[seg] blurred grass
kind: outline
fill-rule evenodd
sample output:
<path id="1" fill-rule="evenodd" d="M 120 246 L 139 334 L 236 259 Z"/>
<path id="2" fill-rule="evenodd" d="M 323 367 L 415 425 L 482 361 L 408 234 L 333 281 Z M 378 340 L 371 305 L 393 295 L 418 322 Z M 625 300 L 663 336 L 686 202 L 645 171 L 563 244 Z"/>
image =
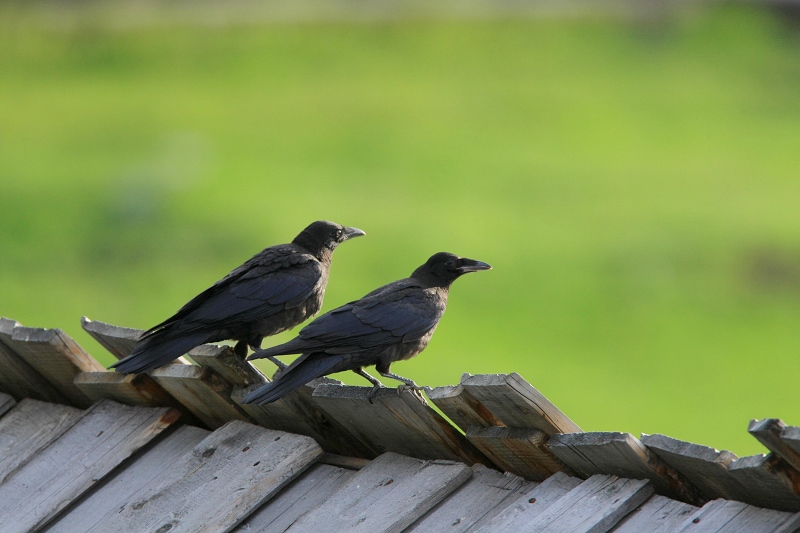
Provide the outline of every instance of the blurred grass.
<path id="1" fill-rule="evenodd" d="M 798 158 L 800 139 L 800 52 L 797 36 L 766 12 L 729 8 L 647 24 L 600 17 L 537 20 L 346 22 L 206 27 L 185 25 L 112 31 L 90 23 L 60 30 L 38 27 L 19 13 L 6 17 L 0 36 L 0 313 L 31 326 L 62 327 L 106 365 L 112 359 L 79 328 L 80 315 L 140 329 L 153 325 L 264 246 L 288 241 L 311 220 L 325 218 L 364 229 L 369 235 L 337 250 L 325 310 L 408 274 L 434 252 L 444 250 L 487 261 L 495 270 L 461 279 L 451 291 L 450 309 L 426 353 L 394 370 L 429 386 L 456 383 L 461 373 L 520 372 L 585 429 L 659 433 L 748 454 L 763 449 L 745 432 L 749 418 L 778 417 L 800 425 L 797 396 L 790 376 L 800 373 L 800 232 Z M 357 376 L 342 375 L 345 382 L 362 384 Z M 264 345 L 291 338 L 287 333 Z"/>

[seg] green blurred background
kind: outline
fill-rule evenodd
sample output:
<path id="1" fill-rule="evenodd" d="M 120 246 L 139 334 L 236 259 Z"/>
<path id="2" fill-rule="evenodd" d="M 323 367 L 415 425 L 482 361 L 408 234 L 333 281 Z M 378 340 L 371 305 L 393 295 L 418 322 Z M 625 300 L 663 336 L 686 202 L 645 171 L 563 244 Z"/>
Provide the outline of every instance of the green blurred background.
<path id="1" fill-rule="evenodd" d="M 370 17 L 307 13 L 297 17 L 215 11 L 138 13 L 125 3 L 92 10 L 60 3 L 2 3 L 0 15 L 0 313 L 30 326 L 63 328 L 106 365 L 113 360 L 79 328 L 80 315 L 138 329 L 152 326 L 263 247 L 289 241 L 309 222 L 323 218 L 363 228 L 368 237 L 345 244 L 335 254 L 325 311 L 408 274 L 434 252 L 444 250 L 490 262 L 495 270 L 465 277 L 451 291 L 450 307 L 429 348 L 418 358 L 394 366 L 395 371 L 425 385 L 457 384 L 461 373 L 521 373 L 584 429 L 658 433 L 747 454 L 763 450 L 745 431 L 750 418 L 778 417 L 799 425 L 798 394 L 791 376 L 800 373 L 800 32 L 786 16 L 754 7 L 718 6 L 664 12 L 529 11 L 416 13 L 411 9 Z M 338 376 L 350 384 L 367 384 L 351 374 Z M 264 346 L 290 339 L 289 333 L 265 341 Z"/>

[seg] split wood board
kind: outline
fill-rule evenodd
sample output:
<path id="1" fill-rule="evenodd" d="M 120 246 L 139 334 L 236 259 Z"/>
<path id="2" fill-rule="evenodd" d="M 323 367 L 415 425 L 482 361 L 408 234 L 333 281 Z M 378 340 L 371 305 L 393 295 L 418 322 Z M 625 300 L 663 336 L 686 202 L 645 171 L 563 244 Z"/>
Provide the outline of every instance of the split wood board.
<path id="1" fill-rule="evenodd" d="M 528 523 L 534 520 L 550 506 L 576 488 L 583 482 L 579 479 L 561 472 L 555 474 L 540 484 L 536 484 L 523 495 L 519 496 L 496 515 L 487 520 L 482 520 L 472 529 L 477 533 L 517 533 Z"/>
<path id="2" fill-rule="evenodd" d="M 533 532 L 542 533 L 551 533 L 568 531 L 572 533 L 591 533 L 607 531 L 617 524 L 621 519 L 639 506 L 653 494 L 653 488 L 648 480 L 634 480 L 606 475 L 595 475 L 550 505 L 534 519 L 520 526 L 519 533 Z"/>
<path id="3" fill-rule="evenodd" d="M 759 508 L 741 502 L 719 499 L 708 503 L 687 518 L 674 532 L 679 533 L 791 533 L 800 527 L 800 516 L 785 512 Z"/>
<path id="4" fill-rule="evenodd" d="M 21 467 L 75 423 L 84 412 L 79 409 L 69 406 L 38 401 L 30 398 L 25 398 L 13 409 L 0 419 L 0 485 L 10 475 Z"/>
<path id="5" fill-rule="evenodd" d="M 389 451 L 423 459 L 447 459 L 467 462 L 471 464 L 477 462 L 489 462 L 473 445 L 440 415 L 430 407 L 418 393 L 406 390 L 384 388 L 379 390 L 370 401 L 369 396 L 371 388 L 333 385 L 320 385 L 314 390 L 313 399 L 328 416 L 340 424 L 376 455 Z M 344 455 L 358 455 L 352 452 Z"/>
<path id="6" fill-rule="evenodd" d="M 83 408 L 89 407 L 93 402 L 74 385 L 74 378 L 79 372 L 94 371 L 105 371 L 104 367 L 62 331 L 58 329 L 29 328 L 16 326 L 10 339 L 2 340 L 8 346 L 33 369 L 53 385 L 72 405 Z"/>
<path id="7" fill-rule="evenodd" d="M 702 505 L 706 501 L 695 487 L 682 475 L 659 458 L 631 434 L 616 432 L 589 432 L 554 435 L 547 444 L 548 449 L 574 472 L 584 477 L 599 474 L 610 474 L 626 478 L 650 480 L 658 493 L 696 505 Z"/>
<path id="8" fill-rule="evenodd" d="M 535 429 L 500 427 L 489 427 L 483 428 L 473 427 L 468 430 L 466 434 L 467 439 L 473 444 L 496 465 L 505 471 L 511 472 L 528 480 L 537 481 L 542 481 L 556 472 L 565 470 L 564 466 L 546 446 L 549 437 L 543 431 Z"/>
<path id="9" fill-rule="evenodd" d="M 749 425 L 748 431 L 752 435 L 771 451 L 779 456 L 796 470 L 800 472 L 800 427 L 792 426 L 787 426 L 781 419 L 767 419 L 759 421 L 757 420 L 752 420 Z"/>
<path id="10" fill-rule="evenodd" d="M 5 318 L 0 318 L 0 370 L 0 390 L 10 394 L 18 399 L 27 398 L 32 398 L 43 401 L 58 403 L 68 403 L 67 399 L 52 383 L 42 376 L 11 348 L 13 332 L 15 328 L 20 326 L 18 322 Z"/>
<path id="11" fill-rule="evenodd" d="M 194 365 L 172 364 L 150 371 L 150 376 L 165 390 L 195 416 L 211 429 L 219 428 L 231 420 L 242 420 L 249 421 L 249 418 L 230 397 L 231 387 L 228 383 L 211 370 Z"/>
<path id="12" fill-rule="evenodd" d="M 776 454 L 772 453 L 766 456 L 762 454 L 740 458 L 729 464 L 728 469 L 731 476 L 743 490 L 736 499 L 753 505 L 779 510 L 795 512 L 800 511 L 800 495 L 795 491 L 795 487 L 800 488 L 800 474 Z"/>
<path id="13" fill-rule="evenodd" d="M 687 517 L 696 512 L 698 508 L 692 505 L 674 500 L 661 495 L 652 495 L 644 504 L 624 518 L 612 531 L 616 533 L 674 533 L 679 526 L 685 522 Z"/>
<path id="14" fill-rule="evenodd" d="M 418 520 L 405 531 L 410 532 L 425 533 L 430 532 L 465 533 L 481 521 L 488 521 L 510 504 L 523 495 L 535 485 L 518 476 L 507 473 L 503 474 L 479 464 L 472 466 L 473 474 L 472 478 L 456 490 L 423 517 Z"/>
<path id="15" fill-rule="evenodd" d="M 177 420 L 178 412 L 165 408 L 130 407 L 106 400 L 95 405 L 57 439 L 8 477 L 0 487 L 0 522 L 7 533 L 32 531 L 40 528 L 136 451 Z"/>
<path id="16" fill-rule="evenodd" d="M 178 461 L 195 446 L 209 435 L 210 431 L 190 426 L 182 426 L 168 434 L 165 438 L 161 438 L 144 449 L 120 469 L 114 471 L 53 522 L 44 530 L 48 533 L 71 533 L 90 530 L 95 527 L 101 526 L 107 514 L 114 513 L 128 504 L 135 494 L 150 485 L 160 483 L 163 477 L 170 474 L 170 466 Z"/>
<path id="17" fill-rule="evenodd" d="M 312 396 L 316 387 L 323 384 L 342 385 L 338 380 L 323 377 L 312 381 L 294 390 L 279 400 L 265 405 L 241 404 L 243 398 L 258 387 L 257 385 L 245 388 L 236 388 L 231 395 L 232 399 L 254 420 L 265 427 L 313 437 L 325 451 L 342 455 L 373 458 L 375 455 L 340 423 L 329 415 L 314 401 Z"/>
<path id="18" fill-rule="evenodd" d="M 285 488 L 279 494 L 249 516 L 234 531 L 238 533 L 283 533 L 293 525 L 301 516 L 323 504 L 330 496 L 355 475 L 354 471 L 319 463 L 310 468 Z"/>
<path id="19" fill-rule="evenodd" d="M 483 420 L 487 422 L 496 420 L 506 426 L 542 430 L 548 435 L 581 431 L 580 427 L 571 420 L 540 392 L 515 372 L 511 374 L 481 374 L 474 376 L 466 375 L 461 378 L 460 388 L 453 392 L 440 408 L 448 417 L 452 413 L 456 419 L 466 424 L 470 421 Z M 456 403 L 457 409 L 452 409 L 455 401 L 451 398 L 459 390 L 469 394 L 463 402 Z M 474 414 L 466 415 L 467 408 L 472 408 Z M 438 394 L 440 398 L 448 394 Z"/>
<path id="20" fill-rule="evenodd" d="M 87 529 L 87 533 L 116 533 L 138 531 L 158 531 L 174 533 L 217 533 L 231 530 L 262 504 L 275 495 L 288 483 L 313 464 L 323 451 L 311 438 L 266 429 L 244 422 L 235 420 L 216 430 L 170 466 L 150 484 L 132 495 L 125 506 L 109 512 L 97 526 Z"/>
<path id="21" fill-rule="evenodd" d="M 424 461 L 391 453 L 387 453 L 377 458 L 354 475 L 322 504 L 299 518 L 287 531 L 291 533 L 315 531 L 346 531 L 350 533 L 400 533 L 468 480 L 472 474 L 472 469 L 461 463 L 437 460 Z"/>
<path id="22" fill-rule="evenodd" d="M 86 395 L 95 402 L 104 399 L 110 399 L 128 405 L 135 405 L 153 407 L 171 407 L 189 413 L 182 405 L 159 385 L 148 374 L 124 374 L 113 372 L 82 372 L 75 377 L 75 385 Z"/>
<path id="23" fill-rule="evenodd" d="M 716 449 L 671 438 L 664 435 L 643 435 L 640 441 L 666 463 L 679 472 L 692 483 L 707 500 L 720 498 L 735 499 L 741 495 L 742 489 L 727 469 L 729 464 L 737 459 L 736 455 L 728 451 L 720 451 Z"/>

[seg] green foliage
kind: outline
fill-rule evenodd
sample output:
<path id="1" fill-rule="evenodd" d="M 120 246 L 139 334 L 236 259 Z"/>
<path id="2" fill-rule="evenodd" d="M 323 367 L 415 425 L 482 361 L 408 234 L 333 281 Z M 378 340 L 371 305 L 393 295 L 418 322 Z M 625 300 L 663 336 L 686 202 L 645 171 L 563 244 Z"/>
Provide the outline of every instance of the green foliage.
<path id="1" fill-rule="evenodd" d="M 30 326 L 62 327 L 106 364 L 112 361 L 79 328 L 80 315 L 131 327 L 148 328 L 264 246 L 287 241 L 312 220 L 325 218 L 364 229 L 369 235 L 337 250 L 325 310 L 408 274 L 434 252 L 445 250 L 490 262 L 495 270 L 466 277 L 454 285 L 450 308 L 427 352 L 395 369 L 427 386 L 456 383 L 461 373 L 520 372 L 585 429 L 659 433 L 751 454 L 761 447 L 745 433 L 749 418 L 780 417 L 799 425 L 795 387 L 786 377 L 800 373 L 800 234 L 798 156 L 800 141 L 800 52 L 797 39 L 772 18 L 755 11 L 725 10 L 650 26 L 603 19 L 268 25 L 110 30 L 89 26 L 60 31 L 7 22 L 0 34 L 0 275 L 1 313 Z"/>

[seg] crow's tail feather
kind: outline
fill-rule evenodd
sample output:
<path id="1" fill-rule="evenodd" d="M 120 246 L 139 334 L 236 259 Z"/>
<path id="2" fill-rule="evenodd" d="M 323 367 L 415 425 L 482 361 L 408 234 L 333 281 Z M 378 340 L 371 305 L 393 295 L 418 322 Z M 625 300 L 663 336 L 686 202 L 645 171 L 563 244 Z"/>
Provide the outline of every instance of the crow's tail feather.
<path id="1" fill-rule="evenodd" d="M 254 403 L 262 405 L 275 401 L 312 380 L 323 376 L 331 372 L 334 367 L 342 361 L 342 356 L 319 353 L 313 354 L 304 354 L 279 375 L 277 379 L 252 392 L 244 398 L 243 403 Z"/>
<path id="2" fill-rule="evenodd" d="M 196 332 L 192 334 L 185 334 L 176 338 L 165 338 L 157 335 L 153 335 L 143 338 L 135 347 L 131 354 L 110 366 L 118 372 L 125 373 L 141 373 L 160 367 L 185 354 L 193 348 L 208 341 L 209 336 L 207 332 Z"/>

